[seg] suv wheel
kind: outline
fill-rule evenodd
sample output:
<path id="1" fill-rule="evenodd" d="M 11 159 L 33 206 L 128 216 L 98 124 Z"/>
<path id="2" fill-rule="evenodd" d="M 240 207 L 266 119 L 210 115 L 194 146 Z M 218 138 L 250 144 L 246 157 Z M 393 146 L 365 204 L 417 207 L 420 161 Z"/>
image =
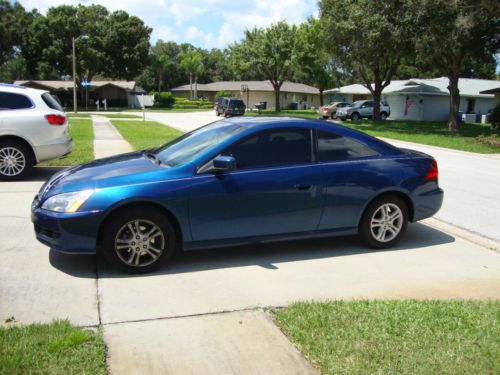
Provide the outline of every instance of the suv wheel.
<path id="1" fill-rule="evenodd" d="M 220 116 L 218 109 L 217 111 L 216 109 L 215 113 L 217 117 Z"/>
<path id="2" fill-rule="evenodd" d="M 361 118 L 360 115 L 356 112 L 352 114 L 351 119 L 353 121 L 361 120 L 359 119 Z"/>
<path id="3" fill-rule="evenodd" d="M 367 245 L 373 248 L 384 249 L 392 246 L 399 241 L 402 235 L 406 230 L 408 222 L 408 209 L 406 204 L 400 197 L 393 195 L 386 195 L 374 200 L 367 208 L 364 213 L 360 223 L 359 232 L 362 238 Z"/>
<path id="4" fill-rule="evenodd" d="M 145 208 L 140 210 L 134 209 L 127 211 L 113 217 L 104 230 L 103 246 L 105 258 L 114 266 L 128 273 L 143 273 L 153 271 L 162 265 L 174 254 L 176 245 L 176 237 L 173 227 L 166 217 L 154 209 Z"/>
<path id="5" fill-rule="evenodd" d="M 0 180 L 5 181 L 11 181 L 23 179 L 30 173 L 34 164 L 34 159 L 31 150 L 24 143 L 17 141 L 0 141 Z"/>
<path id="6" fill-rule="evenodd" d="M 381 118 L 381 120 L 386 120 L 387 118 L 387 114 L 386 112 L 382 112 L 380 116 Z"/>

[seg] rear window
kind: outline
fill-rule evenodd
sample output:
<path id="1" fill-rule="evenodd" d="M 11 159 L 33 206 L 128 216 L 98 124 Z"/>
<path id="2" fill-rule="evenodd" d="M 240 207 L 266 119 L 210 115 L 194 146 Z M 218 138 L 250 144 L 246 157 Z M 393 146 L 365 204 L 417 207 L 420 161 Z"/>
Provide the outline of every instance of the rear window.
<path id="1" fill-rule="evenodd" d="M 63 112 L 64 110 L 58 101 L 55 97 L 48 93 L 45 93 L 41 95 L 44 102 L 45 102 L 47 106 L 55 110 L 57 110 Z"/>
<path id="2" fill-rule="evenodd" d="M 23 95 L 14 93 L 0 92 L 0 110 L 8 110 L 25 109 L 32 108 L 33 104 L 29 98 Z"/>
<path id="3" fill-rule="evenodd" d="M 317 137 L 319 156 L 319 161 L 324 162 L 339 161 L 376 156 L 379 154 L 376 151 L 361 143 L 349 137 L 344 137 L 334 133 L 322 131 L 317 131 Z"/>
<path id="4" fill-rule="evenodd" d="M 231 100 L 231 102 L 229 103 L 236 105 L 244 105 L 244 102 L 241 100 Z"/>

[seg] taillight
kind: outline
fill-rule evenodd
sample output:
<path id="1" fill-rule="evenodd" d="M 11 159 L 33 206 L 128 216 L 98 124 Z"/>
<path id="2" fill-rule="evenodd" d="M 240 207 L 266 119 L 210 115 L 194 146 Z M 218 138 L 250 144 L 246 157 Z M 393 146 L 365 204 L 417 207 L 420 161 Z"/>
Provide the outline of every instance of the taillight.
<path id="1" fill-rule="evenodd" d="M 64 125 L 66 122 L 66 117 L 61 115 L 53 114 L 48 114 L 50 115 L 46 115 L 45 117 L 50 125 Z"/>
<path id="2" fill-rule="evenodd" d="M 427 174 L 425 178 L 427 180 L 437 180 L 438 178 L 438 167 L 437 163 L 435 159 L 433 159 L 431 163 L 431 165 Z"/>

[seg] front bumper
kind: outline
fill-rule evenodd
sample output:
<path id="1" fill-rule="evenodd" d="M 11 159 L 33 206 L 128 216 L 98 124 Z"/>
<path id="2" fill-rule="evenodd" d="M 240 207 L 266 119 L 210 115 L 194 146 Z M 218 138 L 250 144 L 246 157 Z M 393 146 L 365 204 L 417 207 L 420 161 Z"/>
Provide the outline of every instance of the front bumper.
<path id="1" fill-rule="evenodd" d="M 66 253 L 77 254 L 95 254 L 99 230 L 103 217 L 102 211 L 95 212 L 60 213 L 49 211 L 36 207 L 36 202 L 31 213 L 31 219 L 34 225 L 35 233 L 37 240 L 55 250 Z"/>

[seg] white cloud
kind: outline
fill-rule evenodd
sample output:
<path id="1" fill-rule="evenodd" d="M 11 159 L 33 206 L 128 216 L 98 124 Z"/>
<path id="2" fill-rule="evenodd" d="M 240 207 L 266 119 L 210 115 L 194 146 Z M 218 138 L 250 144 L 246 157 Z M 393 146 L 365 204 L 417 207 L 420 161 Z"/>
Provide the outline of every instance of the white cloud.
<path id="1" fill-rule="evenodd" d="M 149 0 L 147 4 L 137 0 L 90 0 L 86 1 L 66 0 L 20 0 L 27 9 L 38 8 L 43 14 L 49 7 L 64 4 L 71 4 L 75 5 L 79 3 L 87 5 L 91 3 L 100 4 L 112 11 L 122 9 L 141 18 L 147 25 L 153 28 L 152 39 L 153 44 L 157 39 L 172 40 L 179 42 L 188 42 L 200 47 L 209 48 L 215 47 L 222 48 L 228 44 L 243 38 L 243 30 L 255 27 L 265 27 L 281 20 L 285 20 L 291 23 L 298 24 L 310 16 L 317 15 L 317 0 L 282 0 L 278 1 L 258 0 Z"/>

